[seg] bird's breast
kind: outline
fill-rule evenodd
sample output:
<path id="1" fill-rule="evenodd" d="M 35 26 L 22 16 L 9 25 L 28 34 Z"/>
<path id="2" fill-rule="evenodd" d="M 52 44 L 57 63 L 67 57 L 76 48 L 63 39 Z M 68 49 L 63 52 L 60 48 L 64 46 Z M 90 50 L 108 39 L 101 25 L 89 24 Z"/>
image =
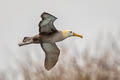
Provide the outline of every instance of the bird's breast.
<path id="1" fill-rule="evenodd" d="M 40 38 L 41 42 L 48 42 L 53 43 L 61 41 L 65 39 L 62 35 L 63 34 L 56 32 L 58 33 L 56 33 L 49 35 L 41 35 L 41 36 Z"/>

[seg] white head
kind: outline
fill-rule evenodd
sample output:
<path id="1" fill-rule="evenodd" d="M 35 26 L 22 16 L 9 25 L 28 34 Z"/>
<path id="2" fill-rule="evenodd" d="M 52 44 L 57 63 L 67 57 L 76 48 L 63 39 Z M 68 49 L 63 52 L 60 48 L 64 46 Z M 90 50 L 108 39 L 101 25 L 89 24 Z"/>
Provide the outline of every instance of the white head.
<path id="1" fill-rule="evenodd" d="M 63 31 L 62 32 L 62 33 L 65 38 L 69 37 L 74 36 L 78 37 L 83 38 L 83 36 L 73 32 L 70 30 L 65 30 Z"/>

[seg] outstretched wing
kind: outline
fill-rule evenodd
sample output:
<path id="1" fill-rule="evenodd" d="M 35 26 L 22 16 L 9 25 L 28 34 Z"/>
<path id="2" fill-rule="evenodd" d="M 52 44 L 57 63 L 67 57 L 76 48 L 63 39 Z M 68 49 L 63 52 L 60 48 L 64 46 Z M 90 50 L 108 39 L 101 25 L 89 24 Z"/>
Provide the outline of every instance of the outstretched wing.
<path id="1" fill-rule="evenodd" d="M 55 43 L 41 43 L 41 46 L 45 53 L 45 61 L 44 65 L 47 70 L 49 70 L 54 67 L 58 60 L 60 51 L 56 45 Z"/>
<path id="2" fill-rule="evenodd" d="M 40 21 L 39 26 L 39 33 L 42 34 L 46 34 L 53 33 L 57 31 L 53 23 L 54 23 L 54 22 L 57 18 L 54 16 L 48 13 L 45 12 L 41 15 L 42 21 Z"/>

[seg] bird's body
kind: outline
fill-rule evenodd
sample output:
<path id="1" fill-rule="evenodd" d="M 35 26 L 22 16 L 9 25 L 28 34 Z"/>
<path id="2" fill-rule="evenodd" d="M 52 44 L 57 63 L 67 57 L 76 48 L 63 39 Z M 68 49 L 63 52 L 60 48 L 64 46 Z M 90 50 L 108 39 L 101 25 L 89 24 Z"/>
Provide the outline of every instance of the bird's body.
<path id="1" fill-rule="evenodd" d="M 55 43 L 63 40 L 69 37 L 74 36 L 81 37 L 82 39 L 82 35 L 77 34 L 69 30 L 62 30 L 64 31 L 58 30 L 56 29 L 53 23 L 57 18 L 54 16 L 45 12 L 40 16 L 42 17 L 42 21 L 40 21 L 39 26 L 39 34 L 36 35 L 32 37 L 24 37 L 23 42 L 18 45 L 21 46 L 34 43 L 35 44 L 41 44 L 41 46 L 44 51 L 46 56 L 45 60 L 45 64 L 44 65 L 47 70 L 49 70 L 53 67 L 54 67 L 56 63 L 58 60 L 59 55 L 60 51 L 58 47 L 57 47 Z"/>
<path id="2" fill-rule="evenodd" d="M 44 34 L 38 34 L 33 37 L 33 38 L 36 42 L 37 43 L 53 43 L 61 41 L 65 39 L 65 37 L 63 37 L 63 35 L 61 31 L 57 31 L 59 32 L 55 32 L 54 34 L 48 34 L 50 35 Z"/>

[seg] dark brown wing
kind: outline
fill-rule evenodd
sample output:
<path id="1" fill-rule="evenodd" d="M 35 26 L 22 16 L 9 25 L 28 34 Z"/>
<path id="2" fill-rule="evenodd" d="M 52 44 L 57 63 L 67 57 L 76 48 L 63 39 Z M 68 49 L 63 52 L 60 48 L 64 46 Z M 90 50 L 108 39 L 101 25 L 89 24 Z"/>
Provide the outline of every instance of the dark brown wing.
<path id="1" fill-rule="evenodd" d="M 45 61 L 44 65 L 47 70 L 49 70 L 54 67 L 58 60 L 59 55 L 60 51 L 56 45 L 55 43 L 41 43 L 41 46 L 45 53 Z"/>
<path id="2" fill-rule="evenodd" d="M 40 21 L 39 26 L 39 33 L 42 34 L 46 34 L 53 33 L 57 31 L 53 23 L 54 23 L 54 22 L 57 18 L 54 16 L 48 13 L 45 12 L 41 15 L 42 21 Z"/>

